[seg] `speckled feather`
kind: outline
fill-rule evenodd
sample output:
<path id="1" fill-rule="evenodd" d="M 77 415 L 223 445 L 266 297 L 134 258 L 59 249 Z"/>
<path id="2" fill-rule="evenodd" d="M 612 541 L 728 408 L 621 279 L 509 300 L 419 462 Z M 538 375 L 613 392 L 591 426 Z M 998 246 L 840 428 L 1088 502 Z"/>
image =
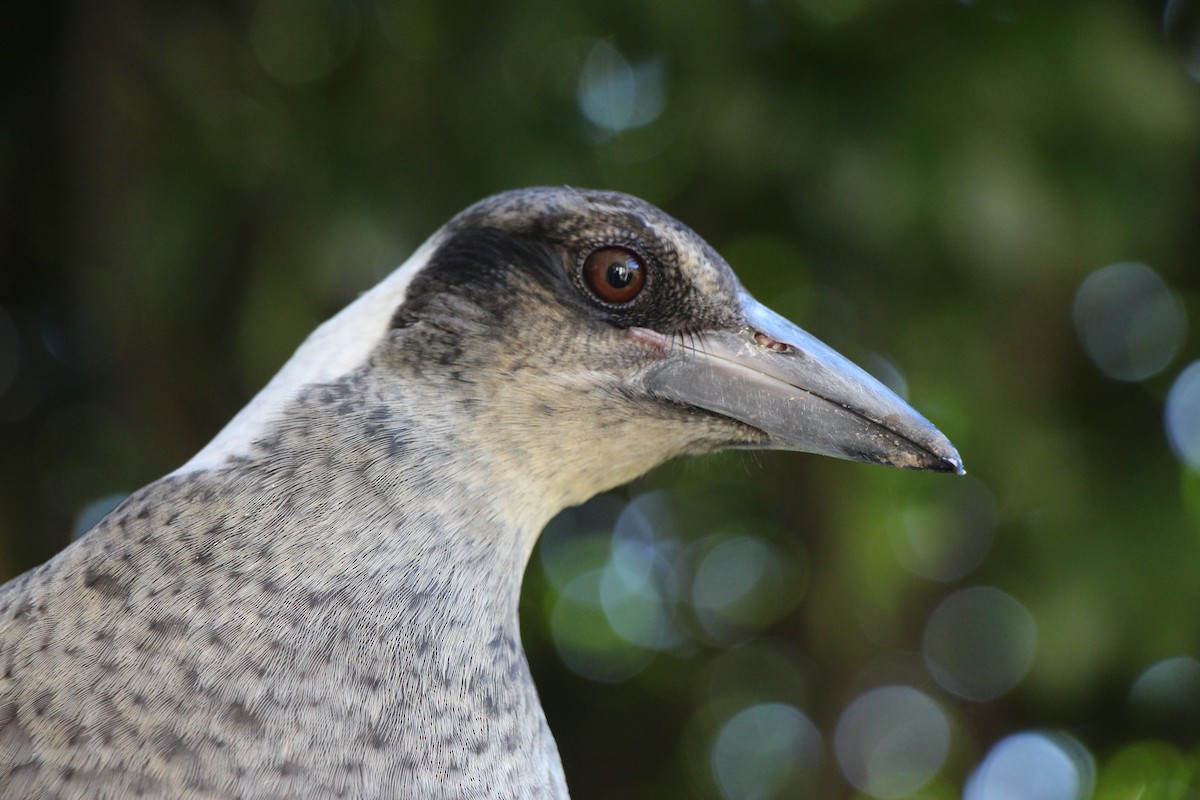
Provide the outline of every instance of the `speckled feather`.
<path id="1" fill-rule="evenodd" d="M 723 261 L 689 229 L 639 200 L 612 193 L 537 188 L 499 195 L 461 213 L 429 241 L 413 262 L 314 334 L 276 379 L 209 447 L 179 471 L 140 490 L 56 558 L 0 588 L 0 796 L 7 798 L 485 798 L 567 798 L 562 769 L 520 646 L 517 607 L 521 577 L 537 536 L 551 515 L 677 455 L 754 441 L 759 432 L 738 423 L 632 394 L 622 381 L 655 354 L 623 331 L 634 324 L 679 337 L 697 327 L 733 324 L 737 281 Z M 581 257 L 604 243 L 634 248 L 654 267 L 644 300 L 622 314 L 591 299 L 577 277 Z"/>

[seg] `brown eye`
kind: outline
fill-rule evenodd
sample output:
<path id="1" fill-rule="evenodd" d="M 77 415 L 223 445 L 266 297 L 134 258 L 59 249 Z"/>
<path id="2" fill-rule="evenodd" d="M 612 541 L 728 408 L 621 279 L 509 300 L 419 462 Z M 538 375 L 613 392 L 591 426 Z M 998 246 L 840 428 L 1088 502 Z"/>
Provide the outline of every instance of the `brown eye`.
<path id="1" fill-rule="evenodd" d="M 589 288 L 603 301 L 615 304 L 623 304 L 632 301 L 641 291 L 645 283 L 646 271 L 639 257 L 630 250 L 617 247 L 608 247 L 593 252 L 586 259 L 583 266 L 583 276 Z"/>

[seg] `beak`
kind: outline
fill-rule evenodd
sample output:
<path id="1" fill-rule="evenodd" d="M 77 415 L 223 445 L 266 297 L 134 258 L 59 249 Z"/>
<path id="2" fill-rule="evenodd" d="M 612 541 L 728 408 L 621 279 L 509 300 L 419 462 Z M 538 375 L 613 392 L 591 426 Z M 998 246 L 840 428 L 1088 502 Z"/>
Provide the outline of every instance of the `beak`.
<path id="1" fill-rule="evenodd" d="M 702 332 L 683 340 L 643 328 L 629 329 L 633 338 L 662 347 L 667 355 L 642 371 L 638 383 L 652 395 L 726 416 L 762 431 L 768 437 L 758 448 L 796 450 L 917 470 L 965 473 L 960 456 L 948 439 L 924 417 L 876 379 L 826 345 L 741 291 L 739 296 L 744 324 L 739 329 Z"/>

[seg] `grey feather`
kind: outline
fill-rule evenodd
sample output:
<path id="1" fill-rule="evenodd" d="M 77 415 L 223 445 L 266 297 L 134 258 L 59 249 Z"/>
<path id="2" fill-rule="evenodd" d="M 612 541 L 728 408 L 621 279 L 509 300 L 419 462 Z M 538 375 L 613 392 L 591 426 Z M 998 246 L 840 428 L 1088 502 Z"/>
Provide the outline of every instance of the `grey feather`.
<path id="1" fill-rule="evenodd" d="M 773 443 L 753 424 L 687 404 L 687 370 L 672 369 L 669 398 L 643 390 L 645 370 L 672 358 L 697 359 L 658 342 L 694 342 L 698 331 L 720 331 L 758 359 L 743 310 L 746 296 L 728 266 L 694 233 L 653 207 L 622 194 L 538 188 L 491 197 L 450 221 L 403 268 L 313 334 L 267 388 L 185 467 L 135 492 L 88 533 L 49 562 L 0 588 L 0 795 L 6 798 L 384 798 L 565 800 L 564 774 L 520 644 L 517 609 L 521 577 L 540 530 L 553 514 L 679 455 Z M 619 309 L 589 294 L 578 269 L 589 251 L 614 245 L 637 251 L 650 271 L 643 296 Z M 815 404 L 811 393 L 777 381 L 769 385 Z M 862 451 L 863 460 L 889 460 L 884 453 Z"/>

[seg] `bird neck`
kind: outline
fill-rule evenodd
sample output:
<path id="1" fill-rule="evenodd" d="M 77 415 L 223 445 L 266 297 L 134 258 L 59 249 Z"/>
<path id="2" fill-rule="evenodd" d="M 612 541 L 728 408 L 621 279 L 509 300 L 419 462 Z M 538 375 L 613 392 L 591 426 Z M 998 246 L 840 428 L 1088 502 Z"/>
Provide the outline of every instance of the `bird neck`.
<path id="1" fill-rule="evenodd" d="M 446 606 L 469 611 L 470 620 L 486 626 L 502 626 L 515 636 L 520 581 L 541 528 L 559 508 L 524 487 L 520 475 L 502 474 L 472 439 L 469 426 L 460 425 L 452 403 L 419 383 L 387 381 L 365 369 L 334 382 L 305 389 L 269 435 L 256 442 L 254 453 L 231 474 L 249 475 L 257 490 L 268 492 L 262 502 L 287 509 L 289 545 L 333 574 L 347 569 L 341 588 L 379 598 L 390 593 L 395 598 L 435 597 Z M 389 607 L 376 604 L 371 614 L 386 616 Z M 411 615 L 411 608 L 396 610 Z"/>
<path id="2" fill-rule="evenodd" d="M 352 742 L 386 767 L 377 778 L 401 782 L 375 793 L 449 800 L 489 786 L 513 797 L 567 798 L 561 766 L 520 642 L 517 608 L 521 578 L 544 516 L 507 501 L 508 485 L 471 448 L 420 385 L 396 386 L 365 369 L 338 381 L 306 387 L 245 454 L 220 468 L 185 472 L 151 485 L 79 543 L 81 547 L 116 547 L 145 541 L 137 554 L 149 563 L 116 561 L 112 583 L 123 585 L 151 573 L 156 555 L 171 552 L 178 569 L 169 576 L 176 591 L 194 593 L 195 623 L 227 647 L 188 653 L 202 675 L 223 675 L 230 647 L 253 664 L 281 701 L 270 707 L 250 702 L 235 681 L 215 680 L 209 688 L 225 702 L 255 707 L 270 740 L 282 741 L 303 713 L 322 712 L 307 728 L 320 743 L 314 758 Z M 332 705 L 306 706 L 311 697 L 332 698 Z"/>

